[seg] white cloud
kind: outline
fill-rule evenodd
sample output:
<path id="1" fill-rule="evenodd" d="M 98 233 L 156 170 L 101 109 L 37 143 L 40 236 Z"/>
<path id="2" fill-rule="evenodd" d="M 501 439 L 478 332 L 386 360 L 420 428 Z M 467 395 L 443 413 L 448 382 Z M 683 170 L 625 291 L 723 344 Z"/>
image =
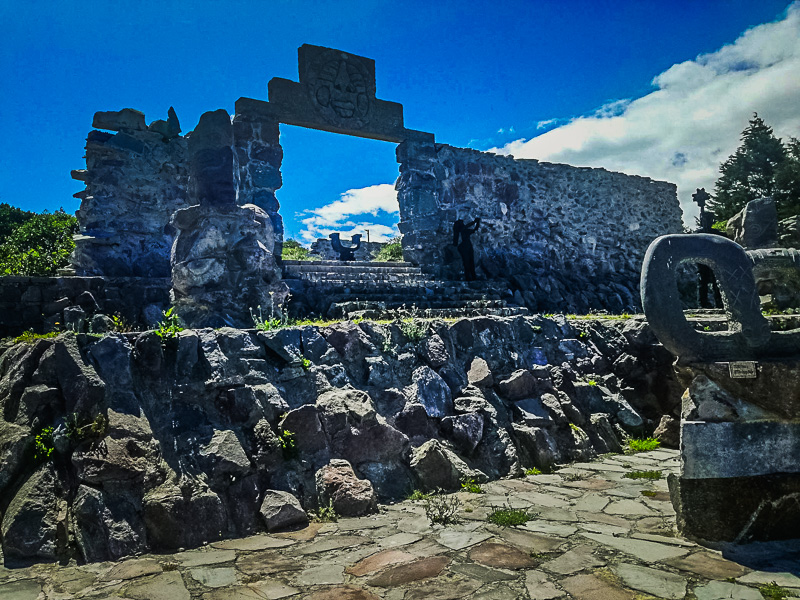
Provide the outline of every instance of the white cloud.
<path id="1" fill-rule="evenodd" d="M 655 91 L 641 98 L 620 100 L 606 104 L 589 116 L 579 117 L 529 140 L 519 139 L 491 152 L 583 166 L 599 167 L 676 183 L 687 224 L 697 212 L 690 197 L 698 186 L 712 191 L 720 165 L 739 145 L 741 132 L 756 111 L 783 139 L 800 136 L 800 1 L 788 6 L 785 16 L 776 22 L 759 25 L 745 32 L 734 42 L 714 52 L 674 65 L 653 79 Z"/>
<path id="2" fill-rule="evenodd" d="M 379 184 L 362 188 L 348 190 L 337 200 L 319 208 L 307 210 L 301 213 L 308 216 L 300 220 L 305 227 L 300 233 L 301 242 L 309 244 L 320 238 L 327 238 L 330 233 L 339 232 L 346 239 L 357 233 L 362 234 L 366 242 L 366 230 L 369 229 L 369 240 L 383 242 L 399 234 L 396 226 L 389 226 L 362 218 L 367 214 L 377 218 L 380 213 L 394 214 L 400 212 L 394 184 Z"/>

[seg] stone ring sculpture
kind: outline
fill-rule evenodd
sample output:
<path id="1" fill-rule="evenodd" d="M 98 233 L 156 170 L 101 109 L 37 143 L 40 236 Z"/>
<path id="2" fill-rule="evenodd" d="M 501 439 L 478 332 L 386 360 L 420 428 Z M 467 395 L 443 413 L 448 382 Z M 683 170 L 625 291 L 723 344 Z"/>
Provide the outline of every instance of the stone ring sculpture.
<path id="1" fill-rule="evenodd" d="M 651 243 L 645 255 L 641 279 L 641 292 L 643 309 L 649 324 L 660 341 L 670 352 L 679 357 L 679 362 L 748 361 L 800 354 L 800 329 L 788 331 L 770 331 L 769 321 L 762 315 L 754 276 L 752 260 L 741 246 L 721 236 L 705 234 L 673 234 L 659 237 Z M 708 265 L 717 277 L 729 323 L 729 331 L 715 332 L 696 331 L 685 318 L 678 293 L 676 271 L 679 264 L 686 261 Z"/>

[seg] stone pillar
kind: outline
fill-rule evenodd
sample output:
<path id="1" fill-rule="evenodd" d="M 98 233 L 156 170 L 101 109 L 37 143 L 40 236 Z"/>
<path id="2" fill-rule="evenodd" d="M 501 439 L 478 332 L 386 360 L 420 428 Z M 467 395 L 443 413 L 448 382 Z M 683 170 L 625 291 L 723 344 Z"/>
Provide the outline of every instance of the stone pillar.
<path id="1" fill-rule="evenodd" d="M 271 302 L 278 309 L 285 301 L 289 290 L 280 280 L 280 272 L 274 259 L 275 235 L 270 216 L 260 207 L 250 204 L 237 206 L 234 178 L 233 130 L 229 115 L 223 109 L 202 115 L 199 124 L 189 138 L 190 194 L 196 205 L 178 211 L 173 215 L 172 224 L 178 231 L 171 253 L 172 279 L 171 298 L 178 314 L 189 327 L 249 327 L 253 325 L 250 310 L 261 306 L 268 310 Z"/>
<path id="2" fill-rule="evenodd" d="M 237 201 L 239 205 L 252 204 L 264 210 L 269 216 L 273 227 L 275 243 L 273 253 L 280 258 L 283 239 L 283 227 L 282 218 L 278 211 L 280 206 L 275 193 L 283 184 L 280 170 L 283 156 L 283 151 L 279 141 L 279 122 L 268 103 L 242 98 L 236 102 L 236 112 L 233 123 L 234 175 L 237 189 Z"/>

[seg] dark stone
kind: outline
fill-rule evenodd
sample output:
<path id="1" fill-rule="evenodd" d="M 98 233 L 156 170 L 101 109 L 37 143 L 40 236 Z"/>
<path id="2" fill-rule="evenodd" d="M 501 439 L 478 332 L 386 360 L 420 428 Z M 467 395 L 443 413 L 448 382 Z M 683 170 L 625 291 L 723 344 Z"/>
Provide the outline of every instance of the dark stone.
<path id="1" fill-rule="evenodd" d="M 122 557 L 146 551 L 147 543 L 140 499 L 127 494 L 124 489 L 114 488 L 107 492 L 82 485 L 78 488 L 72 507 L 72 517 L 76 534 L 76 542 L 84 560 L 90 562 L 116 560 Z"/>
<path id="2" fill-rule="evenodd" d="M 476 413 L 469 413 L 460 415 L 442 418 L 440 428 L 444 437 L 452 441 L 459 450 L 465 454 L 470 454 L 480 442 L 483 436 L 484 422 L 483 416 Z"/>
<path id="3" fill-rule="evenodd" d="M 731 232 L 734 241 L 747 249 L 772 248 L 778 246 L 778 221 L 776 204 L 772 198 L 762 198 L 751 201 L 738 213 L 729 219 L 727 224 L 729 235 Z"/>
<path id="4" fill-rule="evenodd" d="M 676 449 L 679 447 L 680 437 L 680 421 L 669 415 L 663 415 L 653 434 L 654 438 L 660 441 L 663 447 Z"/>
<path id="5" fill-rule="evenodd" d="M 210 490 L 194 489 L 190 483 L 185 483 L 183 489 L 168 484 L 149 492 L 144 498 L 144 519 L 146 526 L 147 538 L 152 549 L 169 550 L 194 547 L 217 540 L 228 533 L 228 522 L 225 508 L 218 495 Z"/>
<path id="6" fill-rule="evenodd" d="M 269 532 L 284 529 L 289 527 L 306 525 L 309 521 L 308 516 L 297 499 L 293 495 L 286 492 L 274 490 L 266 490 L 263 501 L 261 505 L 260 513 Z"/>
<path id="7" fill-rule="evenodd" d="M 337 514 L 346 517 L 357 517 L 377 512 L 377 499 L 372 485 L 369 480 L 357 478 L 350 463 L 344 460 L 333 459 L 329 464 L 317 471 L 315 476 L 319 503 L 319 507 L 327 507 L 330 502 Z"/>
<path id="8" fill-rule="evenodd" d="M 232 127 L 229 115 L 224 109 L 202 114 L 197 126 L 189 138 L 188 149 L 191 167 L 190 180 L 194 196 L 201 205 L 232 206 L 236 205 L 236 196 L 233 178 L 233 153 L 232 149 L 233 137 Z"/>

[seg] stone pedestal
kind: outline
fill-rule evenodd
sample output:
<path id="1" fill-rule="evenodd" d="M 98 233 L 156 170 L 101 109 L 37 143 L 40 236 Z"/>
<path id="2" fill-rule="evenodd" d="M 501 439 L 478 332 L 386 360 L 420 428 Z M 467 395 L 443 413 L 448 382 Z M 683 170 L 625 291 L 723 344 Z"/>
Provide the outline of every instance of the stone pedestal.
<path id="1" fill-rule="evenodd" d="M 255 205 L 235 206 L 207 206 L 199 205 L 176 211 L 171 224 L 179 231 L 172 249 L 172 285 L 171 298 L 181 319 L 190 327 L 216 327 L 227 326 L 245 328 L 254 326 L 250 309 L 257 310 L 260 305 L 267 314 L 271 314 L 270 306 L 274 306 L 274 314 L 278 315 L 288 296 L 288 286 L 280 281 L 280 273 L 271 250 L 274 246 L 274 235 L 269 215 Z"/>

